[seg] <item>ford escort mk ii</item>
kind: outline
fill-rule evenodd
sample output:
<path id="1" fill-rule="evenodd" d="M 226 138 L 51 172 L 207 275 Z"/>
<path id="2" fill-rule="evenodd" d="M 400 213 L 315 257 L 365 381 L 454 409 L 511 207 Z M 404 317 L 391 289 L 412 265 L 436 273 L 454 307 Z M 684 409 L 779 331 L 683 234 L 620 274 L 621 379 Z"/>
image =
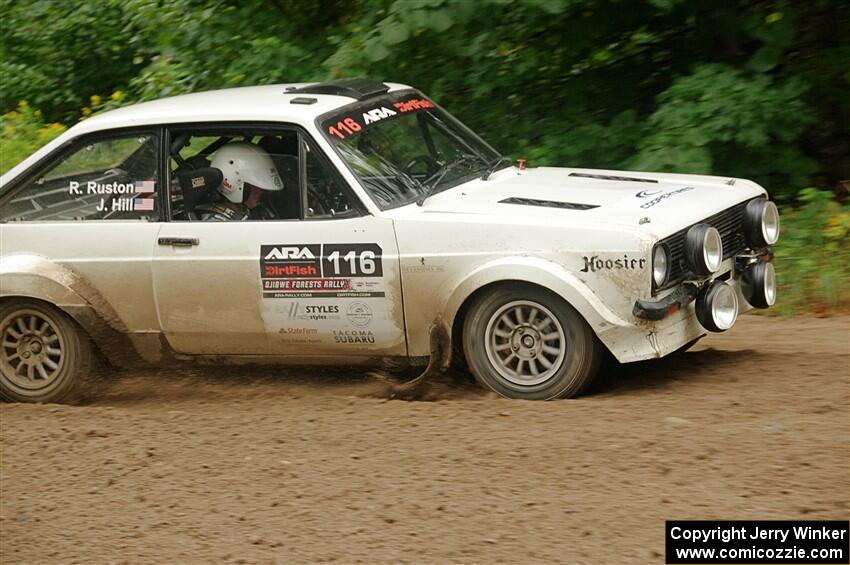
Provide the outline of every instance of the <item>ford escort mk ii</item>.
<path id="1" fill-rule="evenodd" d="M 207 362 L 448 367 L 452 360 L 466 366 L 482 385 L 511 398 L 548 399 L 575 396 L 590 383 L 604 354 L 625 363 L 664 356 L 687 347 L 708 332 L 728 331 L 741 311 L 773 305 L 776 291 L 771 249 L 779 234 L 779 214 L 763 188 L 748 180 L 690 175 L 516 166 L 426 96 L 405 85 L 343 79 L 326 83 L 263 86 L 191 94 L 118 109 L 80 122 L 0 178 L 0 395 L 9 401 L 66 401 L 81 393 L 95 352 L 114 366 Z"/>

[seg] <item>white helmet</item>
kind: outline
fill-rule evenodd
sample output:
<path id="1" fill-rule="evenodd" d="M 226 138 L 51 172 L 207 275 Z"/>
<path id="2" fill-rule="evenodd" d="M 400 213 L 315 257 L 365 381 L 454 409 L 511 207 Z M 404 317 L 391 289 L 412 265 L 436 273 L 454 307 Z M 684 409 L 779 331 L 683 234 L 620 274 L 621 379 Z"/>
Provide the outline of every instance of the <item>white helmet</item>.
<path id="1" fill-rule="evenodd" d="M 216 152 L 210 165 L 220 170 L 223 175 L 223 180 L 219 190 L 230 202 L 242 203 L 244 195 L 244 188 L 246 183 L 264 190 L 273 191 L 281 191 L 284 187 L 282 181 L 271 157 L 266 151 L 258 146 L 245 142 L 233 142 L 225 145 Z"/>

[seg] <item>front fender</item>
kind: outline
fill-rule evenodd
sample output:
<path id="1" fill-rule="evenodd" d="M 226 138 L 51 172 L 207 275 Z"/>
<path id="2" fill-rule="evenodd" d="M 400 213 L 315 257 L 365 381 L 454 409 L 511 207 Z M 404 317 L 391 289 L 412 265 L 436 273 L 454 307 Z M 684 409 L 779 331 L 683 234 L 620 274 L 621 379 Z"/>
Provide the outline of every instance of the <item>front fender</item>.
<path id="1" fill-rule="evenodd" d="M 427 327 L 440 320 L 446 320 L 449 333 L 461 307 L 474 292 L 483 287 L 493 283 L 512 281 L 526 282 L 547 288 L 560 296 L 578 311 L 598 336 L 602 337 L 605 331 L 615 327 L 624 327 L 630 325 L 612 311 L 579 279 L 556 263 L 535 257 L 523 256 L 497 258 L 479 265 L 447 288 L 452 288 L 444 301 L 442 309 L 431 313 L 430 318 L 419 308 L 408 308 L 410 322 L 408 326 L 410 355 L 414 357 L 429 355 L 429 343 Z"/>

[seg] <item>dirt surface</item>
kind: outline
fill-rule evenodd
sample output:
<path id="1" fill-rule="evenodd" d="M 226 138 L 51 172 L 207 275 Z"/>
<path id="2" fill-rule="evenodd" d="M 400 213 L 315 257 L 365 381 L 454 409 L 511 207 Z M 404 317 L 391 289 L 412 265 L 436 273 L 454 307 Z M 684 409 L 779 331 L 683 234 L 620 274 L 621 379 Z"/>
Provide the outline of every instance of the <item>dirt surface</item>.
<path id="1" fill-rule="evenodd" d="M 707 337 L 690 352 L 671 358 L 609 370 L 595 393 L 576 400 L 532 403 L 499 399 L 470 384 L 435 383 L 424 402 L 382 399 L 386 384 L 361 374 L 234 368 L 193 373 L 118 374 L 99 399 L 86 406 L 0 406 L 2 461 L 0 468 L 0 559 L 3 563 L 136 562 L 306 562 L 427 563 L 476 562 L 663 563 L 664 519 L 847 519 L 850 514 L 849 440 L 850 318 L 780 320 L 746 315 L 730 333 Z"/>

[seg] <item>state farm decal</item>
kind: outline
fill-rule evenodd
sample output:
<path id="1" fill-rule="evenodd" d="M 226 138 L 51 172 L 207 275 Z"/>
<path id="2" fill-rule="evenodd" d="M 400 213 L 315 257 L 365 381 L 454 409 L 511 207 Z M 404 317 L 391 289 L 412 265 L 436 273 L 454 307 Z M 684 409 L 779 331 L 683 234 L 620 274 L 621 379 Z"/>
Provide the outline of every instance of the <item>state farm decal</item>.
<path id="1" fill-rule="evenodd" d="M 373 280 L 383 278 L 382 249 L 377 243 L 363 244 L 292 244 L 260 245 L 260 265 L 263 298 L 344 297 L 383 297 L 385 293 L 381 281 Z"/>

